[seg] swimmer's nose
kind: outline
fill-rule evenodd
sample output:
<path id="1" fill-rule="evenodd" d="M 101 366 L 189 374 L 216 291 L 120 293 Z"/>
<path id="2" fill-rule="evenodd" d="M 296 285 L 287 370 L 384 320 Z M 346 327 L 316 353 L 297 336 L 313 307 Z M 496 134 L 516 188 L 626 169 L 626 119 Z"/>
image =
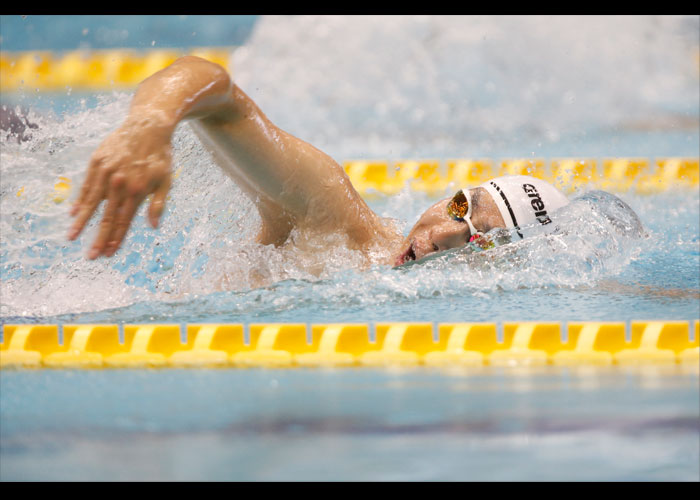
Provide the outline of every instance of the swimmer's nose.
<path id="1" fill-rule="evenodd" d="M 412 241 L 405 250 L 395 259 L 394 266 L 398 266 L 403 264 L 406 262 L 411 261 L 416 259 L 413 243 Z"/>

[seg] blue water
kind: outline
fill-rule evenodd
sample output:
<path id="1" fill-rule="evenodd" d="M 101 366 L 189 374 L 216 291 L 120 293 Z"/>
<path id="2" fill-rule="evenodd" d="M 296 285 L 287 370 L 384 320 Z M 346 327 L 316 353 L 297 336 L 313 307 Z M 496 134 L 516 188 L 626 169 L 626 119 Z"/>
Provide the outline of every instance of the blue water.
<path id="1" fill-rule="evenodd" d="M 232 15 L 210 16 L 182 15 L 1 15 L 0 20 L 0 49 L 7 51 L 45 50 L 62 51 L 82 49 L 104 49 L 118 47 L 141 49 L 199 46 L 236 46 L 245 42 L 259 16 L 253 15 Z"/>
<path id="2" fill-rule="evenodd" d="M 468 371 L 284 370 L 46 371 L 0 373 L 0 480 L 700 480 L 699 373 L 692 368 L 576 371 L 553 369 L 534 371 L 481 369 Z M 562 241 L 570 247 L 550 252 L 551 241 L 536 239 L 519 249 L 517 265 L 507 258 L 439 261 L 402 272 L 383 267 L 358 270 L 352 252 L 319 253 L 327 268 L 318 276 L 311 275 L 293 252 L 251 244 L 258 223 L 250 203 L 213 164 L 186 125 L 177 129 L 174 167 L 179 169 L 162 227 L 153 232 L 140 214 L 116 259 L 88 262 L 82 257 L 97 228 L 93 222 L 79 242 L 67 243 L 68 206 L 47 200 L 59 175 L 80 183 L 91 152 L 126 115 L 129 93 L 55 94 L 30 91 L 0 96 L 2 101 L 27 106 L 40 126 L 26 144 L 3 141 L 0 183 L 0 323 L 101 323 L 290 322 L 467 321 L 696 320 L 700 315 L 700 192 L 672 190 L 658 195 L 618 194 L 638 214 L 647 234 L 643 239 L 619 236 L 596 214 L 570 214 L 566 228 L 584 225 Z M 29 15 L 25 21 L 2 15 L 2 50 L 123 46 L 179 46 L 191 28 L 196 34 L 191 45 L 244 45 L 234 56 L 235 79 L 276 123 L 337 158 L 528 157 L 699 156 L 698 17 L 434 18 L 245 18 L 236 37 L 223 32 L 218 19 L 177 16 L 87 19 L 79 16 L 49 20 Z M 434 198 L 406 191 L 394 196 L 368 198 L 371 208 L 407 230 Z M 230 277 L 223 289 L 216 282 L 222 276 Z"/>
<path id="3" fill-rule="evenodd" d="M 350 481 L 699 481 L 698 372 L 661 373 L 633 371 L 578 373 L 569 371 L 515 372 L 484 369 L 452 374 L 426 370 L 391 372 L 360 369 L 331 371 L 224 370 L 110 371 L 86 372 L 74 371 L 2 372 L 2 391 L 0 479 L 7 480 L 45 480 Z"/>

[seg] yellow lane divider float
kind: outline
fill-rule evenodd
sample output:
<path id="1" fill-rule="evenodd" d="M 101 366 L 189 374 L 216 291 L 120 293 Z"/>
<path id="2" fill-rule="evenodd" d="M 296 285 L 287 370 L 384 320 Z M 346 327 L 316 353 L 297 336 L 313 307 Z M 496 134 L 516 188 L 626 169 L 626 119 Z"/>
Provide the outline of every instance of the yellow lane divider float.
<path id="1" fill-rule="evenodd" d="M 363 195 L 381 194 L 392 195 L 408 187 L 411 191 L 420 191 L 436 196 L 448 194 L 466 186 L 475 186 L 495 177 L 505 175 L 527 175 L 548 181 L 566 192 L 571 193 L 585 186 L 589 186 L 613 192 L 635 192 L 639 194 L 653 194 L 673 189 L 698 189 L 700 185 L 700 163 L 698 158 L 675 158 L 657 158 L 653 161 L 647 158 L 556 158 L 548 160 L 542 159 L 450 159 L 443 161 L 431 159 L 419 160 L 348 160 L 343 163 L 344 169 L 354 186 Z"/>
<path id="2" fill-rule="evenodd" d="M 432 323 L 376 323 L 372 339 L 369 324 L 313 324 L 310 329 L 304 324 L 250 324 L 247 339 L 244 324 L 209 324 L 187 325 L 184 337 L 179 325 L 148 324 L 123 326 L 123 341 L 120 342 L 119 325 L 63 325 L 59 343 L 59 325 L 3 325 L 3 341 L 0 345 L 0 368 L 190 368 L 194 367 L 245 368 L 443 366 L 552 366 L 677 365 L 700 370 L 700 320 L 695 320 L 693 336 L 689 321 L 631 321 L 628 335 L 626 324 L 621 322 L 570 322 L 566 324 L 566 342 L 561 338 L 564 331 L 558 322 L 534 322 L 506 323 L 502 325 L 502 339 L 498 339 L 498 326 L 494 323 L 438 323 L 436 331 Z"/>
<path id="3" fill-rule="evenodd" d="M 619 158 L 606 158 L 601 161 L 602 169 L 598 169 L 598 159 L 571 159 L 533 160 L 517 159 L 497 161 L 486 159 L 475 160 L 459 159 L 442 162 L 438 160 L 406 160 L 394 162 L 379 160 L 356 160 L 344 162 L 345 171 L 356 189 L 364 196 L 371 197 L 378 194 L 393 195 L 406 188 L 433 196 L 448 195 L 463 187 L 476 186 L 494 177 L 502 175 L 528 175 L 549 181 L 567 193 L 571 193 L 586 186 L 617 192 L 634 192 L 642 195 L 659 193 L 669 190 L 698 190 L 700 186 L 700 162 L 698 158 L 659 158 L 652 163 L 649 159 Z M 57 178 L 52 191 L 47 194 L 47 199 L 59 205 L 69 199 L 74 186 L 68 177 L 62 176 Z M 24 187 L 20 187 L 16 194 L 19 199 L 26 194 Z M 179 169 L 174 176 L 179 176 Z"/>
<path id="4" fill-rule="evenodd" d="M 26 89 L 55 90 L 73 89 L 90 91 L 133 88 L 146 78 L 171 64 L 178 58 L 185 55 L 195 55 L 219 64 L 230 71 L 229 62 L 234 47 L 201 47 L 203 48 L 134 50 L 130 49 L 80 50 L 63 52 L 41 51 L 19 52 L 0 52 L 0 89 L 4 92 Z"/>

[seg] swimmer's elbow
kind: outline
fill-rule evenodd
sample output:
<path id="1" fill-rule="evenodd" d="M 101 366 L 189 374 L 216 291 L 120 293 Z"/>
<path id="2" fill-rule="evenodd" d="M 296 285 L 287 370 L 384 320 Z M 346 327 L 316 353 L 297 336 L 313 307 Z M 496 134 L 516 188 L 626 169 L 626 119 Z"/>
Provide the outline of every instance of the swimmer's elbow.
<path id="1" fill-rule="evenodd" d="M 210 96 L 220 95 L 221 96 L 227 95 L 230 91 L 232 80 L 227 70 L 218 64 L 196 56 L 183 56 L 175 61 L 171 66 L 176 71 L 187 81 L 191 82 L 194 86 L 195 90 L 198 94 L 207 94 Z"/>
<path id="2" fill-rule="evenodd" d="M 169 66 L 140 83 L 134 102 L 137 106 L 148 106 L 174 110 L 176 123 L 184 119 L 200 118 L 219 113 L 230 99 L 232 80 L 225 68 L 218 64 L 196 56 L 185 56 L 178 59 Z"/>
<path id="3" fill-rule="evenodd" d="M 187 67 L 200 74 L 207 74 L 212 81 L 221 81 L 230 84 L 230 77 L 225 68 L 218 64 L 197 56 L 187 55 L 177 59 L 171 66 L 176 67 Z"/>
<path id="4" fill-rule="evenodd" d="M 161 93 L 167 88 L 168 94 L 177 93 L 181 89 L 186 92 L 203 93 L 208 94 L 225 93 L 229 91 L 231 84 L 231 79 L 226 69 L 218 64 L 196 56 L 184 56 L 175 60 L 172 64 L 148 77 L 139 84 L 139 90 L 156 89 Z"/>

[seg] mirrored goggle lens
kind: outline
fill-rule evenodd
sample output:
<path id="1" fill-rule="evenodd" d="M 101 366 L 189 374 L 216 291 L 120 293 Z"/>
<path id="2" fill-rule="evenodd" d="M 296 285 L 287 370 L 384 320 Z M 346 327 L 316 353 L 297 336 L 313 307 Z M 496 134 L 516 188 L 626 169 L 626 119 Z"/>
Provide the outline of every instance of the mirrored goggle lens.
<path id="1" fill-rule="evenodd" d="M 464 193 L 461 189 L 452 199 L 447 206 L 447 212 L 450 217 L 455 220 L 462 221 L 464 220 L 464 218 L 468 211 L 468 202 Z"/>

